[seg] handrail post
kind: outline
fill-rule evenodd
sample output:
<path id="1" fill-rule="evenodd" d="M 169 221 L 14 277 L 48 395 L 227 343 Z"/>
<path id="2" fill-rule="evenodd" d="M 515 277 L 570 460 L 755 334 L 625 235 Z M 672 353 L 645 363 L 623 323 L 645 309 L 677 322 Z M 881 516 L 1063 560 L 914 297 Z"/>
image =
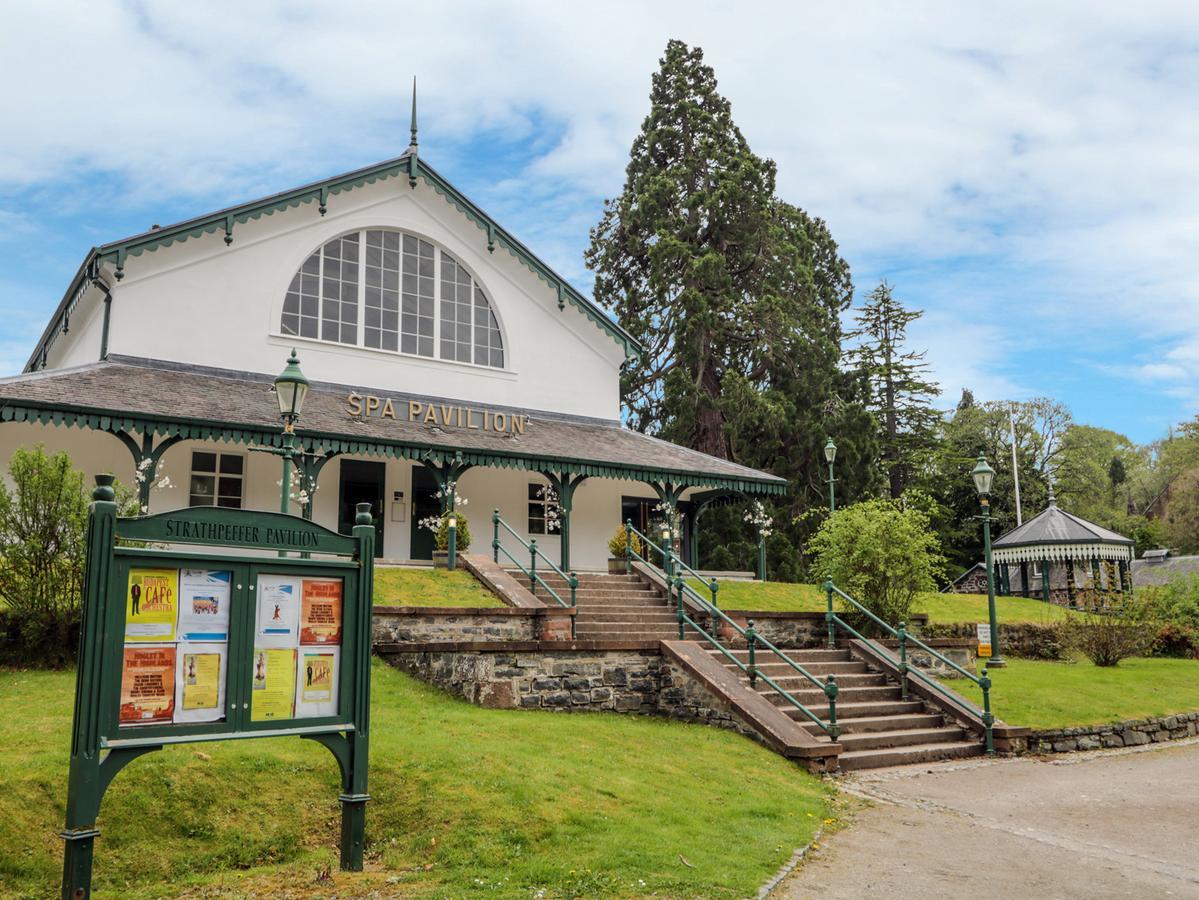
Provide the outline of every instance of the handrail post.
<path id="1" fill-rule="evenodd" d="M 907 702 L 909 693 L 908 676 L 907 649 L 907 633 L 906 622 L 901 622 L 898 629 L 899 653 L 899 672 L 901 691 L 901 699 Z"/>
<path id="2" fill-rule="evenodd" d="M 990 690 L 992 683 L 987 668 L 984 668 L 978 682 L 982 692 L 983 702 L 983 714 L 982 719 L 985 729 L 985 747 L 987 756 L 995 756 L 993 729 L 994 717 L 991 711 Z"/>
<path id="3" fill-rule="evenodd" d="M 577 574 L 573 571 L 570 574 L 569 582 L 571 594 L 571 605 L 572 609 L 577 609 L 577 592 L 579 581 Z M 571 640 L 575 640 L 576 634 L 575 632 L 577 616 L 573 615 L 570 617 L 571 631 Z"/>
<path id="4" fill-rule="evenodd" d="M 839 735 L 839 729 L 837 724 L 836 711 L 836 702 L 839 691 L 834 674 L 829 674 L 824 685 L 824 691 L 828 700 L 829 716 L 829 727 L 828 732 L 831 738 L 835 741 Z"/>
<path id="5" fill-rule="evenodd" d="M 530 591 L 536 596 L 536 572 L 537 542 L 535 538 L 530 540 L 530 570 L 529 574 L 530 580 Z"/>
<path id="6" fill-rule="evenodd" d="M 500 541 L 500 510 L 496 507 L 493 511 L 493 539 L 492 543 L 493 551 L 493 561 L 498 564 Z"/>
<path id="7" fill-rule="evenodd" d="M 827 597 L 827 607 L 826 618 L 828 649 L 835 649 L 836 640 L 834 616 L 833 605 L 833 584 L 831 579 L 827 579 L 824 584 Z"/>
<path id="8" fill-rule="evenodd" d="M 633 519 L 625 519 L 625 574 L 629 575 L 633 574 Z"/>
<path id="9" fill-rule="evenodd" d="M 681 577 L 677 577 L 672 580 L 667 577 L 668 595 L 672 585 L 676 593 L 676 598 L 677 602 L 676 611 L 678 626 L 678 632 L 679 640 L 685 640 L 684 609 L 684 605 L 682 583 Z"/>
<path id="10" fill-rule="evenodd" d="M 755 689 L 758 676 L 756 664 L 756 643 L 757 637 L 753 620 L 748 618 L 747 622 L 746 637 L 748 645 L 748 676 L 751 689 Z"/>
<path id="11" fill-rule="evenodd" d="M 719 587 L 717 580 L 713 577 L 708 585 L 710 592 L 713 606 L 718 608 L 717 595 Z"/>

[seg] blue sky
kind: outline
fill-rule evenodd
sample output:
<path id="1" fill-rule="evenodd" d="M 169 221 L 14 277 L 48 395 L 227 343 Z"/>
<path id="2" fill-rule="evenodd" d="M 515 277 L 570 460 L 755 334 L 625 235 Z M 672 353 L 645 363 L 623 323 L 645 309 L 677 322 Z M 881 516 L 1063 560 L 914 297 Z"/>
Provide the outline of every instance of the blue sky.
<path id="1" fill-rule="evenodd" d="M 591 286 L 581 256 L 604 199 L 619 192 L 630 142 L 647 110 L 649 79 L 668 37 L 702 45 L 751 147 L 778 162 L 780 194 L 829 222 L 863 295 L 884 276 L 910 306 L 927 310 L 910 337 L 927 355 L 950 407 L 966 385 L 984 400 L 1050 395 L 1070 405 L 1077 419 L 1149 441 L 1199 411 L 1199 115 L 1199 9 L 1192 4 L 1008 3 L 819 4 L 686 2 L 575 4 L 528 2 L 453 3 L 422 8 L 392 3 L 128 3 L 103 1 L 7 4 L 0 58 L 20 79 L 0 100 L 0 257 L 0 373 L 17 372 L 89 246 L 398 154 L 406 144 L 410 79 L 419 77 L 422 152 L 428 160 L 585 291 Z"/>

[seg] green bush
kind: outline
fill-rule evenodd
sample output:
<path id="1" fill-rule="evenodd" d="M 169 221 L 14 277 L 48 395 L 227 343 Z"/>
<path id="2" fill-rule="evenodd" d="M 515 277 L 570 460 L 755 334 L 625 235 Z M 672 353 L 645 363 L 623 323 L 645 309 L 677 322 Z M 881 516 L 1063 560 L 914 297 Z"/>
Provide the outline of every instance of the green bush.
<path id="1" fill-rule="evenodd" d="M 1064 646 L 1083 654 L 1097 667 L 1115 667 L 1123 659 L 1142 655 L 1149 652 L 1159 627 L 1149 606 L 1142 598 L 1116 591 L 1095 593 L 1091 607 L 1065 619 L 1057 626 Z"/>
<path id="2" fill-rule="evenodd" d="M 924 512 L 901 501 L 874 499 L 839 509 L 825 520 L 809 543 L 808 550 L 815 555 L 814 573 L 822 580 L 828 579 L 884 621 L 892 625 L 909 620 L 917 594 L 934 591 L 944 566 L 937 537 L 929 528 L 929 520 Z"/>
<path id="3" fill-rule="evenodd" d="M 468 521 L 462 513 L 456 513 L 457 520 L 456 529 L 457 533 L 456 542 L 456 553 L 465 553 L 469 547 L 472 539 Z M 449 517 L 448 513 L 441 516 L 437 527 L 434 531 L 436 550 L 442 552 L 448 551 Z"/>
<path id="4" fill-rule="evenodd" d="M 625 559 L 630 536 L 633 552 L 644 557 L 645 549 L 641 540 L 636 533 L 628 533 L 627 525 L 621 525 L 607 544 L 611 558 Z"/>
<path id="5" fill-rule="evenodd" d="M 72 662 L 77 652 L 82 590 L 88 500 L 82 474 L 74 469 L 66 453 L 47 454 L 41 444 L 31 448 L 20 448 L 13 454 L 8 470 L 12 487 L 0 480 L 0 600 L 5 605 L 0 620 L 0 652 L 7 663 L 32 666 L 63 666 Z"/>

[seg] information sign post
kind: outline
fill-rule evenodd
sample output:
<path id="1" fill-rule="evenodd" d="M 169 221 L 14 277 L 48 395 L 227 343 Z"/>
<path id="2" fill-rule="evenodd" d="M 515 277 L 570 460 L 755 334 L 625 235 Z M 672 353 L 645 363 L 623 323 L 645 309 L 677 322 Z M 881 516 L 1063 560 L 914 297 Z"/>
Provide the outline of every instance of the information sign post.
<path id="1" fill-rule="evenodd" d="M 331 751 L 340 769 L 342 817 L 340 857 L 342 870 L 362 870 L 367 794 L 371 624 L 375 532 L 368 504 L 359 504 L 352 536 L 338 534 L 304 519 L 283 514 L 204 507 L 133 518 L 117 517 L 112 475 L 100 475 L 89 510 L 82 622 L 67 797 L 62 897 L 66 900 L 89 898 L 98 813 L 105 790 L 122 767 L 142 755 L 178 743 L 292 735 L 319 742 Z"/>

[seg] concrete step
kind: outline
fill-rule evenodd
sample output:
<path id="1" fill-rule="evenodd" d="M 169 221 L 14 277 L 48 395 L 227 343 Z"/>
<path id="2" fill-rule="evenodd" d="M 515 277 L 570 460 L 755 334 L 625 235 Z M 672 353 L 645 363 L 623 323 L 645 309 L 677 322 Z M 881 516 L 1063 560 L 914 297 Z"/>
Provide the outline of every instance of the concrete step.
<path id="1" fill-rule="evenodd" d="M 834 649 L 815 648 L 799 650 L 784 650 L 786 656 L 807 668 L 811 668 L 811 664 L 823 662 L 832 662 L 853 661 L 852 657 L 847 649 Z M 769 662 L 780 662 L 777 656 L 771 651 L 758 648 L 756 652 L 756 660 L 759 665 Z M 749 654 L 747 648 L 728 648 L 740 660 L 747 662 Z M 723 656 L 716 648 L 709 648 L 711 653 Z"/>
<path id="2" fill-rule="evenodd" d="M 947 727 L 941 715 L 927 712 L 899 715 L 871 716 L 843 719 L 838 714 L 838 725 L 842 733 L 846 735 L 874 734 L 879 733 L 902 732 L 917 730 L 938 729 Z M 814 723 L 808 722 L 803 726 L 812 732 L 823 733 Z M 828 720 L 822 716 L 822 721 Z"/>
<path id="3" fill-rule="evenodd" d="M 906 747 L 924 744 L 949 743 L 961 741 L 965 736 L 963 730 L 955 726 L 944 726 L 932 728 L 904 729 L 888 731 L 868 732 L 851 732 L 843 733 L 837 738 L 845 750 L 861 750 Z"/>
<path id="4" fill-rule="evenodd" d="M 809 672 L 823 681 L 826 675 L 834 673 L 839 684 L 842 675 L 864 674 L 869 671 L 864 663 L 854 660 L 833 662 L 801 663 Z M 757 669 L 776 680 L 780 677 L 794 677 L 803 679 L 803 675 L 787 664 L 780 661 L 767 662 L 759 658 L 756 664 Z M 725 665 L 736 668 L 726 657 Z"/>
<path id="5" fill-rule="evenodd" d="M 678 639 L 677 628 L 664 625 L 656 625 L 649 623 L 622 623 L 618 626 L 585 623 L 576 623 L 575 633 L 576 637 L 602 639 L 595 636 L 602 635 L 604 640 Z"/>
<path id="6" fill-rule="evenodd" d="M 673 623 L 677 622 L 675 615 L 668 610 L 649 607 L 624 608 L 612 611 L 605 610 L 601 611 L 579 606 L 577 614 L 578 620 L 606 622 L 652 620 Z"/>
<path id="7" fill-rule="evenodd" d="M 924 705 L 918 701 L 879 701 L 875 702 L 837 704 L 837 716 L 839 721 L 863 717 L 881 717 L 916 714 L 920 714 L 926 711 Z M 827 703 L 804 704 L 809 710 L 822 719 L 827 719 L 828 711 Z M 806 720 L 802 713 L 786 702 L 780 707 L 789 715 L 797 719 Z"/>
<path id="8" fill-rule="evenodd" d="M 980 742 L 968 741 L 956 741 L 895 747 L 843 751 L 838 758 L 841 771 L 850 771 L 974 757 L 982 755 L 985 749 Z"/>
<path id="9" fill-rule="evenodd" d="M 902 700 L 902 692 L 898 686 L 888 685 L 857 687 L 843 687 L 839 685 L 837 700 L 839 705 L 870 702 L 893 702 Z M 806 706 L 818 703 L 822 705 L 826 702 L 826 695 L 823 690 L 812 687 L 805 687 L 794 689 L 787 685 L 779 684 Z M 757 690 L 778 704 L 782 704 L 786 702 L 778 693 L 760 681 Z"/>
<path id="10" fill-rule="evenodd" d="M 653 591 L 640 591 L 636 590 L 592 592 L 578 590 L 575 595 L 579 603 L 600 604 L 617 604 L 631 602 L 655 602 L 665 604 L 665 597 Z M 570 597 L 569 588 L 554 587 L 554 591 L 564 597 Z M 545 593 L 545 588 L 539 584 L 535 593 Z M 522 585 L 528 587 L 527 582 Z"/>

